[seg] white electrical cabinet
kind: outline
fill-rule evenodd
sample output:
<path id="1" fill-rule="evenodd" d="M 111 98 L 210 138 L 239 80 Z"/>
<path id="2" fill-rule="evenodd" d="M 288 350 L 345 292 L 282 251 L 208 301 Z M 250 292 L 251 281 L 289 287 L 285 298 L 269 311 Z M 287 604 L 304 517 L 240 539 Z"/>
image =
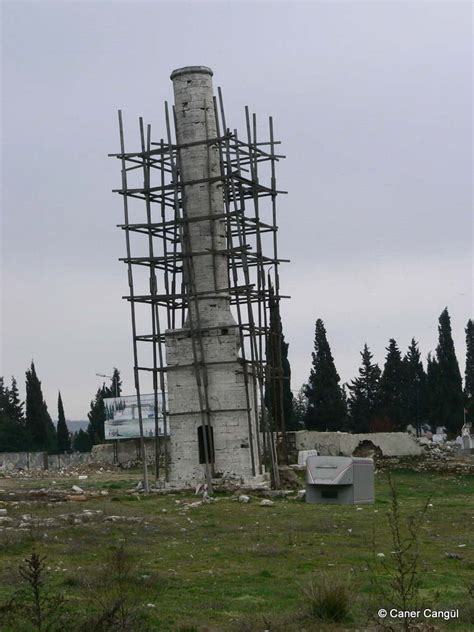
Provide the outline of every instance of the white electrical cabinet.
<path id="1" fill-rule="evenodd" d="M 308 456 L 306 463 L 306 502 L 324 504 L 361 504 L 374 502 L 374 461 L 369 458 L 320 456 Z"/>

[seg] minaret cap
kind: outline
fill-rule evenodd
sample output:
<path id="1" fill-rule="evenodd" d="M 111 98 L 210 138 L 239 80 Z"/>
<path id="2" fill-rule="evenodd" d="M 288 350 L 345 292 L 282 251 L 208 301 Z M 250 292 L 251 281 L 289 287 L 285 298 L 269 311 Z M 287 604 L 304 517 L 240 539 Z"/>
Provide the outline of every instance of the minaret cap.
<path id="1" fill-rule="evenodd" d="M 209 67 L 203 66 L 187 66 L 175 70 L 171 73 L 170 77 L 171 81 L 180 75 L 185 74 L 191 74 L 193 73 L 198 74 L 207 74 L 211 76 L 213 75 L 213 71 Z"/>

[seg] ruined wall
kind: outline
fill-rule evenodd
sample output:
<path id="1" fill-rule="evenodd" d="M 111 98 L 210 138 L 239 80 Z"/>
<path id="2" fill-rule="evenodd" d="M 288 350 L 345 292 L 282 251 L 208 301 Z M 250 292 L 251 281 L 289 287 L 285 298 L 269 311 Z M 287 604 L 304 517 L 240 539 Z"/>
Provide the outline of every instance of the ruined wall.
<path id="1" fill-rule="evenodd" d="M 351 456 L 356 448 L 363 442 L 368 441 L 380 449 L 383 455 L 388 457 L 401 456 L 417 456 L 423 454 L 423 449 L 411 434 L 401 432 L 356 434 L 333 432 L 301 431 L 291 433 L 295 438 L 295 446 L 297 450 L 303 450 L 316 449 L 320 455 L 337 456 Z"/>
<path id="2" fill-rule="evenodd" d="M 139 444 L 138 440 L 122 440 L 118 442 L 116 450 L 117 461 L 114 460 L 114 445 L 110 442 L 93 446 L 91 454 L 91 462 L 97 463 L 101 463 L 125 465 L 129 463 L 134 463 L 141 458 Z M 154 464 L 155 460 L 155 439 L 145 439 L 145 444 L 147 459 L 147 463 Z M 164 450 L 163 438 L 160 439 L 162 454 Z"/>
<path id="3" fill-rule="evenodd" d="M 77 453 L 57 455 L 49 455 L 45 452 L 9 452 L 5 453 L 0 453 L 0 470 L 6 471 L 18 469 L 29 470 L 58 469 L 72 465 L 76 465 L 91 462 L 91 457 L 90 453 Z"/>

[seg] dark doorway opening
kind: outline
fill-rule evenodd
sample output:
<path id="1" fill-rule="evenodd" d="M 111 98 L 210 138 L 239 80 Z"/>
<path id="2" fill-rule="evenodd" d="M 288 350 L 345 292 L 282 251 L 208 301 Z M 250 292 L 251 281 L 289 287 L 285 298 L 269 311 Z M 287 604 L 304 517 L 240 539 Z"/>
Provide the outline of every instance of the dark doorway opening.
<path id="1" fill-rule="evenodd" d="M 214 449 L 213 432 L 213 428 L 209 426 L 199 426 L 198 429 L 199 464 L 206 464 L 206 459 L 205 440 L 207 445 L 207 452 L 210 464 L 215 462 Z"/>

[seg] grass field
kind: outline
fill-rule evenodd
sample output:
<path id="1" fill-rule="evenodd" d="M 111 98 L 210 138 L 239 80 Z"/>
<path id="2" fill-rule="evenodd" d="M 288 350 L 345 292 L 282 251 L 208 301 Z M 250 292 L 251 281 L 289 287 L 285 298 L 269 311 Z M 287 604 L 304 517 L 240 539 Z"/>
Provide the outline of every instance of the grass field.
<path id="1" fill-rule="evenodd" d="M 129 614 L 136 621 L 126 630 L 154 630 L 166 632 L 243 631 L 375 630 L 377 608 L 401 607 L 401 603 L 387 603 L 381 592 L 386 588 L 393 562 L 393 546 L 386 516 L 392 501 L 386 473 L 376 474 L 376 504 L 356 507 L 308 505 L 293 498 L 276 498 L 273 506 L 259 506 L 261 498 L 256 496 L 246 505 L 230 494 L 217 495 L 217 500 L 195 507 L 185 506 L 200 499 L 190 494 L 139 496 L 128 493 L 139 476 L 122 472 L 106 477 L 90 476 L 86 481 L 71 479 L 44 480 L 0 478 L 2 504 L 16 528 L 0 529 L 0 603 L 5 604 L 14 593 L 25 587 L 17 568 L 34 550 L 45 557 L 45 586 L 50 595 L 64 596 L 62 628 L 74 632 L 75 626 L 86 621 L 84 629 L 92 630 L 91 620 L 116 598 L 117 590 L 124 589 Z M 402 519 L 421 510 L 429 497 L 431 506 L 417 532 L 420 549 L 419 565 L 420 605 L 436 610 L 459 608 L 459 618 L 448 622 L 432 619 L 433 629 L 474 630 L 474 607 L 467 591 L 474 582 L 473 534 L 474 530 L 474 477 L 395 470 L 392 475 L 399 496 Z M 351 612 L 344 622 L 326 623 L 308 615 L 310 601 L 305 592 L 312 578 L 318 584 L 323 574 L 326 584 L 346 579 Z M 109 494 L 82 502 L 50 502 L 49 497 L 31 499 L 26 492 L 36 487 L 68 488 L 77 483 L 86 491 L 108 490 Z M 113 547 L 122 546 L 133 562 L 120 570 L 111 560 Z M 2 632 L 38 629 L 24 625 L 19 613 L 16 621 L 4 617 Z M 58 519 L 47 525 L 41 521 L 48 517 Z"/>

